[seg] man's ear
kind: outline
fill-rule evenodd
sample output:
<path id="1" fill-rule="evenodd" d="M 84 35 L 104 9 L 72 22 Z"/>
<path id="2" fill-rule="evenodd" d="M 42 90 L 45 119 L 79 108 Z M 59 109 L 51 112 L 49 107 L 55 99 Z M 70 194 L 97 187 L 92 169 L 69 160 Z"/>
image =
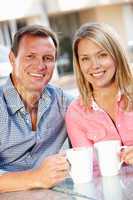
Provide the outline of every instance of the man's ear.
<path id="1" fill-rule="evenodd" d="M 11 50 L 9 53 L 9 59 L 10 63 L 12 66 L 13 68 L 15 65 L 15 59 L 16 59 L 14 54 Z"/>

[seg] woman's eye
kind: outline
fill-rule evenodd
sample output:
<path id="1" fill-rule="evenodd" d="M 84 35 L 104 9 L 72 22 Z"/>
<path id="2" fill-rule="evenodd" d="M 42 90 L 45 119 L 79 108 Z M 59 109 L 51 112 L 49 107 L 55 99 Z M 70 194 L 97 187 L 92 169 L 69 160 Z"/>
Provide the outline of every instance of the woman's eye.
<path id="1" fill-rule="evenodd" d="M 82 62 L 89 61 L 90 60 L 89 57 L 84 57 L 80 60 L 82 60 Z"/>
<path id="2" fill-rule="evenodd" d="M 103 58 L 108 56 L 108 54 L 107 53 L 104 53 L 100 54 L 100 58 L 101 56 Z"/>

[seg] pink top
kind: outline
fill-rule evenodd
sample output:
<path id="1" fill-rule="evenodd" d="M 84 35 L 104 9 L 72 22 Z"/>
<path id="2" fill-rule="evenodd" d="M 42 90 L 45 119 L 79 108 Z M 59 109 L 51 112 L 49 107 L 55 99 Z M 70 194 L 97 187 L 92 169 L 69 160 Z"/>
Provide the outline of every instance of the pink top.
<path id="1" fill-rule="evenodd" d="M 70 105 L 67 112 L 66 117 L 66 123 L 69 136 L 73 147 L 91 146 L 92 145 L 96 142 L 101 141 L 114 139 L 118 140 L 122 140 L 121 141 L 123 145 L 129 145 L 127 146 L 133 145 L 133 111 L 131 112 L 127 112 L 122 110 L 122 107 L 123 101 L 120 95 L 116 104 L 116 120 L 115 124 L 114 124 L 109 115 L 96 104 L 96 102 L 92 101 L 91 111 L 84 111 L 84 107 L 80 104 L 80 100 L 78 99 L 73 101 Z"/>

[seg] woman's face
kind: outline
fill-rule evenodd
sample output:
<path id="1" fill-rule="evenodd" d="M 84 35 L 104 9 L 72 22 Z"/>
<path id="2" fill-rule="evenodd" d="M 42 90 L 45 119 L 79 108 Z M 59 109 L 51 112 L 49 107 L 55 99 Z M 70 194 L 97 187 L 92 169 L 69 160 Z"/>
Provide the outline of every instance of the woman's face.
<path id="1" fill-rule="evenodd" d="M 112 57 L 111 56 L 102 46 L 98 45 L 90 40 L 86 38 L 82 39 L 81 39 L 78 45 L 78 55 L 79 63 L 80 67 L 85 79 L 92 85 L 93 89 L 95 89 L 107 87 L 114 83 L 115 77 L 116 68 L 115 63 Z"/>

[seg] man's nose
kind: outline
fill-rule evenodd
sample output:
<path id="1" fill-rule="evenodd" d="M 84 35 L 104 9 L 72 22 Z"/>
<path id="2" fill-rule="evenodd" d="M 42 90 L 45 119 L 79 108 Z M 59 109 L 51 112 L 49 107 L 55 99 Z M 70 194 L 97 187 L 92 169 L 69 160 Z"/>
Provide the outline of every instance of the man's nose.
<path id="1" fill-rule="evenodd" d="M 42 70 L 47 68 L 47 66 L 46 62 L 43 61 L 43 59 L 42 59 L 38 60 L 38 61 L 37 65 L 38 69 Z"/>

